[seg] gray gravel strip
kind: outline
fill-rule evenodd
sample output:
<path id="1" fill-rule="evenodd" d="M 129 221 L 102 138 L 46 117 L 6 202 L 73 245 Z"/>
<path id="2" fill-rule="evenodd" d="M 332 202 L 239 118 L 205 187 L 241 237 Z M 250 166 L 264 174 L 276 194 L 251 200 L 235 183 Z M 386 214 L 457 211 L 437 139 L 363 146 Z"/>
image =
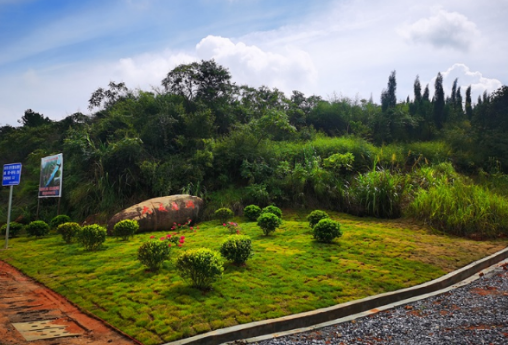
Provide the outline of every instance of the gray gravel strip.
<path id="1" fill-rule="evenodd" d="M 485 344 L 508 345 L 508 266 L 506 262 L 489 273 L 469 284 L 439 295 L 384 311 L 369 316 L 307 332 L 294 334 L 257 342 L 254 344 L 265 345 L 308 344 L 338 344 L 342 345 L 363 344 L 416 344 L 420 345 L 479 344 Z"/>

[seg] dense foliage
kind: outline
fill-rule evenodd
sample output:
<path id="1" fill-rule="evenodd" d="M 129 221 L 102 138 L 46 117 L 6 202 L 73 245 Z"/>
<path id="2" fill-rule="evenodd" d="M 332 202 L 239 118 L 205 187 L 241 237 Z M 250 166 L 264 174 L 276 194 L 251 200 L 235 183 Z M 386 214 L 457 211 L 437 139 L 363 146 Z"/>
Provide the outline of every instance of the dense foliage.
<path id="1" fill-rule="evenodd" d="M 28 236 L 33 236 L 37 238 L 43 237 L 49 234 L 50 229 L 48 224 L 46 222 L 38 220 L 39 221 L 33 221 L 28 224 L 25 228 L 25 232 L 26 231 Z"/>
<path id="2" fill-rule="evenodd" d="M 257 220 L 257 224 L 262 230 L 264 235 L 267 236 L 271 233 L 273 232 L 281 225 L 282 221 L 279 217 L 272 213 L 262 213 Z"/>
<path id="3" fill-rule="evenodd" d="M 330 218 L 328 214 L 324 211 L 320 210 L 313 210 L 307 217 L 308 222 L 309 220 L 309 225 L 312 229 L 321 219 L 325 219 Z"/>
<path id="4" fill-rule="evenodd" d="M 93 225 L 88 225 L 83 227 L 79 233 L 79 240 L 85 249 L 85 250 L 92 251 L 98 250 L 102 245 L 106 239 L 107 230 L 103 227 L 95 224 Z"/>
<path id="5" fill-rule="evenodd" d="M 9 227 L 9 238 L 13 238 L 18 236 L 22 229 L 23 229 L 24 225 L 16 222 L 10 222 Z M 7 224 L 5 224 L 0 227 L 0 235 L 6 236 L 7 227 Z"/>
<path id="6" fill-rule="evenodd" d="M 256 221 L 258 217 L 259 217 L 261 213 L 261 209 L 259 206 L 255 205 L 249 205 L 245 207 L 243 211 L 245 217 L 250 221 Z"/>
<path id="7" fill-rule="evenodd" d="M 340 230 L 340 226 L 339 222 L 333 220 L 328 218 L 324 218 L 319 221 L 313 228 L 313 235 L 316 240 L 320 242 L 330 243 L 336 238 L 342 236 L 342 234 Z"/>
<path id="8" fill-rule="evenodd" d="M 151 240 L 142 244 L 139 248 L 137 253 L 137 257 L 140 262 L 150 270 L 154 272 L 158 271 L 162 266 L 162 265 L 165 260 L 169 260 L 171 252 L 171 249 L 166 241 L 151 239 Z"/>
<path id="9" fill-rule="evenodd" d="M 59 225 L 69 222 L 71 222 L 71 218 L 69 216 L 65 215 L 58 215 L 51 219 L 51 220 L 49 224 L 50 228 L 53 229 L 57 229 Z"/>
<path id="10" fill-rule="evenodd" d="M 90 97 L 91 116 L 76 112 L 60 121 L 53 121 L 29 108 L 22 117 L 20 127 L 0 126 L 0 164 L 23 162 L 23 178 L 15 194 L 13 220 L 22 217 L 27 223 L 36 218 L 49 221 L 57 214 L 57 198 L 40 199 L 39 212 L 37 196 L 41 157 L 62 152 L 65 159 L 61 210 L 80 222 L 89 216 L 101 223 L 120 210 L 146 199 L 173 194 L 186 193 L 203 197 L 208 208 L 204 213 L 209 219 L 218 208 L 229 208 L 237 215 L 248 205 L 321 208 L 377 217 L 399 217 L 411 200 L 403 199 L 407 189 L 403 176 L 425 166 L 449 162 L 462 174 L 498 176 L 508 171 L 508 86 L 503 86 L 490 95 L 486 93 L 475 102 L 471 98 L 471 86 L 463 94 L 456 82 L 447 96 L 441 73 L 436 76 L 433 93 L 416 78 L 413 96 L 398 102 L 396 72 L 391 72 L 378 104 L 371 99 L 335 97 L 326 100 L 314 95 L 307 96 L 298 91 L 286 95 L 278 90 L 265 87 L 254 88 L 232 83 L 229 71 L 212 60 L 181 65 L 170 71 L 161 82 L 161 88 L 148 91 L 130 89 L 123 83 L 112 82 L 105 88 L 98 88 Z M 0 193 L 0 202 L 7 203 L 8 193 L 4 188 Z M 0 219 L 6 219 L 6 211 L 1 209 Z M 407 195 L 415 197 L 414 189 Z"/>
<path id="11" fill-rule="evenodd" d="M 133 236 L 139 229 L 139 225 L 137 221 L 128 219 L 125 219 L 115 224 L 113 228 L 113 235 L 116 236 L 120 237 L 124 240 L 127 240 L 128 238 Z"/>

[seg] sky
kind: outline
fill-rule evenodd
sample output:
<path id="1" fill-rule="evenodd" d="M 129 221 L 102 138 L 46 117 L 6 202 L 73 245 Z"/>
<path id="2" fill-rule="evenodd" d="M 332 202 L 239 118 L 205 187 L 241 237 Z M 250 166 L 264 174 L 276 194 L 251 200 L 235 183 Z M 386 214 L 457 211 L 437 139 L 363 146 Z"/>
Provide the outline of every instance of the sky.
<path id="1" fill-rule="evenodd" d="M 161 81 L 175 66 L 196 61 L 212 59 L 229 70 L 235 83 L 258 87 L 263 85 L 281 90 L 289 96 L 293 90 L 301 91 L 307 96 L 318 95 L 326 99 L 342 97 L 379 100 L 391 72 L 396 71 L 398 100 L 413 96 L 413 84 L 417 74 L 423 86 L 428 84 L 432 96 L 434 79 L 439 71 L 443 75 L 445 92 L 449 91 L 456 77 L 463 92 L 471 84 L 474 100 L 485 91 L 491 92 L 508 83 L 508 0 L 421 0 L 417 2 L 402 0 L 67 0 L 0 0 L 0 126 L 8 125 L 17 126 L 26 109 L 31 109 L 57 121 L 77 112 L 88 114 L 88 99 L 97 88 L 107 86 L 110 81 L 125 82 L 130 89 L 153 90 L 161 87 Z"/>

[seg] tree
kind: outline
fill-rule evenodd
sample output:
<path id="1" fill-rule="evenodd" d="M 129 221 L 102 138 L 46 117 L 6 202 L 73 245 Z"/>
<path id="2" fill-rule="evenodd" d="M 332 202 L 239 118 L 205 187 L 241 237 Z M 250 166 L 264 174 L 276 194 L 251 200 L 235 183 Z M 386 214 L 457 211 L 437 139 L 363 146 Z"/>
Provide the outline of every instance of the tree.
<path id="1" fill-rule="evenodd" d="M 473 113 L 472 105 L 471 92 L 471 85 L 466 89 L 466 93 L 465 108 L 467 118 L 471 121 Z"/>
<path id="2" fill-rule="evenodd" d="M 48 118 L 41 114 L 33 111 L 32 109 L 27 109 L 29 110 L 26 110 L 23 116 L 18 122 L 24 126 L 29 127 L 36 127 L 51 123 L 53 122 Z"/>
<path id="3" fill-rule="evenodd" d="M 440 72 L 439 72 L 436 78 L 435 85 L 434 83 L 435 88 L 435 92 L 433 98 L 433 115 L 435 124 L 438 129 L 442 128 L 445 121 L 444 106 L 445 108 L 445 99 L 443 85 L 443 78 Z"/>
<path id="4" fill-rule="evenodd" d="M 422 99 L 421 90 L 421 85 L 419 80 L 419 76 L 417 74 L 414 84 L 414 99 L 415 103 L 420 103 Z"/>
<path id="5" fill-rule="evenodd" d="M 396 94 L 396 72 L 395 70 L 390 73 L 388 82 L 387 89 L 383 90 L 381 96 L 382 111 L 385 112 L 387 109 L 395 107 L 396 103 L 397 103 Z"/>
<path id="6" fill-rule="evenodd" d="M 123 82 L 117 83 L 111 81 L 108 85 L 110 89 L 107 90 L 100 88 L 93 92 L 88 102 L 89 104 L 88 109 L 92 110 L 95 108 L 99 108 L 102 104 L 106 108 L 110 107 L 120 99 L 124 97 L 128 94 L 128 89 Z"/>
<path id="7" fill-rule="evenodd" d="M 422 100 L 430 102 L 429 87 L 429 85 L 427 84 L 424 90 L 424 92 L 422 96 Z"/>

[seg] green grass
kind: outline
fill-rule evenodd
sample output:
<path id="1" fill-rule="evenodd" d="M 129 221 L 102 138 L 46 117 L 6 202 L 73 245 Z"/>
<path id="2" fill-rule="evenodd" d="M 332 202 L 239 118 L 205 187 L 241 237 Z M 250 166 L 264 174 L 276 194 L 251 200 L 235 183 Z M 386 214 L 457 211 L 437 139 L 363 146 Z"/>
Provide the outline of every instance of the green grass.
<path id="1" fill-rule="evenodd" d="M 435 235 L 415 224 L 405 221 L 376 220 L 329 212 L 331 217 L 341 222 L 342 237 L 331 244 L 319 243 L 313 240 L 306 218 L 307 213 L 284 210 L 285 222 L 272 236 L 264 236 L 254 222 L 247 223 L 237 218 L 242 233 L 252 237 L 255 256 L 243 267 L 226 264 L 223 278 L 213 285 L 213 289 L 205 293 L 192 288 L 175 273 L 174 264 L 178 249 L 158 274 L 147 271 L 136 259 L 137 248 L 152 235 L 163 236 L 164 232 L 137 234 L 130 242 L 108 238 L 103 249 L 96 252 L 87 252 L 77 244 L 65 244 L 60 236 L 54 235 L 43 239 L 19 238 L 9 240 L 11 249 L 0 252 L 0 257 L 69 299 L 81 307 L 103 319 L 146 344 L 155 344 L 192 336 L 215 329 L 307 311 L 415 285 L 435 278 L 505 247 L 507 241 L 475 242 L 463 239 Z M 230 233 L 215 221 L 202 223 L 198 231 L 185 233 L 186 243 L 180 251 L 200 247 L 208 247 L 218 251 L 223 238 Z"/>

